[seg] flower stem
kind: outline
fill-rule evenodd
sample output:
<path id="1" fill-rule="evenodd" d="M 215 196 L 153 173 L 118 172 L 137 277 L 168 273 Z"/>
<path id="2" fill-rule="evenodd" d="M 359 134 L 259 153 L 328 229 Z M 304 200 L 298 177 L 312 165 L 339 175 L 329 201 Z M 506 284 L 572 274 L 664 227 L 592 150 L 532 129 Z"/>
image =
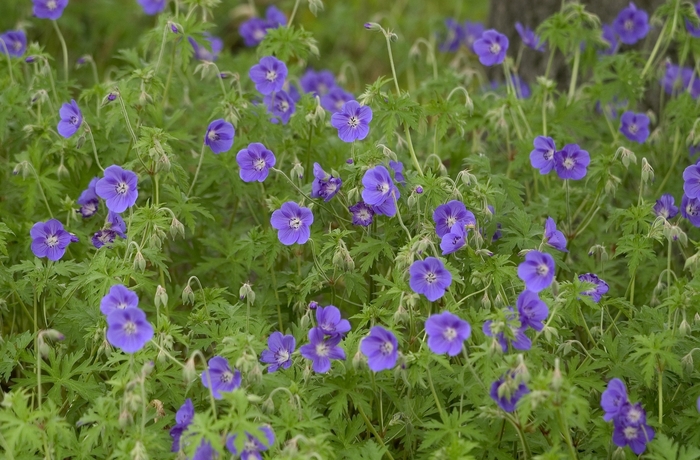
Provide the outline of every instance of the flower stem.
<path id="1" fill-rule="evenodd" d="M 161 44 L 158 57 L 154 71 L 154 75 L 157 75 L 159 69 L 163 54 L 166 41 L 166 36 L 169 29 L 169 25 L 167 23 L 164 27 Z"/>
<path id="2" fill-rule="evenodd" d="M 64 80 L 68 81 L 69 70 L 68 65 L 68 55 L 66 43 L 64 38 L 58 26 L 57 21 L 53 20 L 52 23 L 57 34 L 62 47 L 64 66 Z"/>
<path id="3" fill-rule="evenodd" d="M 659 421 L 659 430 L 661 431 L 663 428 L 663 370 L 661 369 L 658 374 L 658 395 L 659 415 L 658 413 Z"/>
<path id="4" fill-rule="evenodd" d="M 438 398 L 433 382 L 430 370 L 428 366 L 426 366 L 427 375 L 430 388 L 435 401 L 439 412 L 443 421 L 446 421 L 448 417 L 447 414 L 442 407 Z"/>
<path id="5" fill-rule="evenodd" d="M 292 23 L 296 15 L 300 2 L 300 0 L 296 0 L 294 5 L 293 10 L 290 16 L 290 18 L 287 24 L 287 27 L 291 26 Z"/>
<path id="6" fill-rule="evenodd" d="M 192 192 L 198 177 L 203 161 L 206 144 L 203 143 L 202 146 L 200 153 L 200 157 L 198 165 L 191 185 L 188 191 L 187 195 L 188 199 Z"/>
<path id="7" fill-rule="evenodd" d="M 580 47 L 577 47 L 575 51 L 574 58 L 574 62 L 570 84 L 567 99 L 567 105 L 571 104 L 573 100 L 575 93 L 578 74 L 580 61 Z"/>
<path id="8" fill-rule="evenodd" d="M 389 451 L 383 440 L 377 432 L 376 430 L 362 408 L 361 405 L 357 405 L 357 408 L 362 418 L 364 419 L 365 423 L 370 431 L 375 437 L 376 439 L 384 449 L 386 449 L 385 455 L 391 460 L 394 460 L 394 458 Z"/>
<path id="9" fill-rule="evenodd" d="M 87 129 L 90 138 L 94 156 L 95 158 L 96 163 L 101 170 L 104 171 L 104 169 L 100 163 L 97 151 L 93 133 L 91 128 L 85 119 L 83 122 L 85 125 Z"/>
<path id="10" fill-rule="evenodd" d="M 652 64 L 663 40 L 668 23 L 667 21 L 663 27 L 661 31 L 653 49 L 641 73 L 642 79 L 648 71 Z"/>
<path id="11" fill-rule="evenodd" d="M 525 460 L 531 459 L 532 455 L 528 444 L 525 439 L 524 433 L 520 424 L 516 421 L 512 415 L 506 413 L 506 418 L 517 431 L 521 442 L 521 445 L 523 449 L 523 453 Z"/>
<path id="12" fill-rule="evenodd" d="M 13 75 L 13 70 L 12 59 L 8 50 L 6 44 L 4 40 L 0 40 L 0 44 L 2 44 L 2 46 L 7 57 L 9 73 L 11 81 L 11 84 L 14 85 L 15 83 Z"/>

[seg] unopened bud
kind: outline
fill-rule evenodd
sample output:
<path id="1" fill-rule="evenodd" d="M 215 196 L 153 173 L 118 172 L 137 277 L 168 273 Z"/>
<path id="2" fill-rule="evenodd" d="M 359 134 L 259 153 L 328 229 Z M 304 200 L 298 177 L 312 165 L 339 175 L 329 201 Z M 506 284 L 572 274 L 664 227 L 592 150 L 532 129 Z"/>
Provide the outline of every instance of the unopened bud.
<path id="1" fill-rule="evenodd" d="M 168 24 L 172 33 L 176 34 L 180 33 L 180 30 L 181 26 L 180 25 L 169 21 Z"/>
<path id="2" fill-rule="evenodd" d="M 194 305 L 195 297 L 194 293 L 192 289 L 188 283 L 184 289 L 183 288 L 181 299 L 182 297 L 182 303 L 185 304 L 189 304 Z"/>
<path id="3" fill-rule="evenodd" d="M 275 405 L 273 400 L 270 396 L 262 403 L 261 407 L 263 412 L 269 414 L 273 414 L 275 410 Z"/>
<path id="4" fill-rule="evenodd" d="M 378 31 L 382 30 L 381 26 L 377 23 L 372 22 L 368 22 L 364 24 L 364 26 L 367 30 Z"/>
<path id="5" fill-rule="evenodd" d="M 679 336 L 683 337 L 687 335 L 691 332 L 692 332 L 692 329 L 690 325 L 685 318 L 684 318 L 679 326 L 678 332 L 679 331 Z"/>
<path id="6" fill-rule="evenodd" d="M 190 382 L 197 378 L 197 374 L 195 362 L 194 355 L 187 360 L 183 369 L 183 375 L 185 382 Z"/>
<path id="7" fill-rule="evenodd" d="M 483 297 L 482 295 L 481 303 L 484 308 L 489 309 L 492 307 L 492 303 L 490 299 L 487 291 L 485 291 Z"/>
<path id="8" fill-rule="evenodd" d="M 358 371 L 366 368 L 366 361 L 364 355 L 360 352 L 359 348 L 357 352 L 354 356 L 353 355 L 352 364 L 353 368 Z"/>
<path id="9" fill-rule="evenodd" d="M 158 285 L 156 290 L 154 302 L 155 306 L 158 307 L 162 305 L 163 307 L 167 307 L 168 301 L 168 295 L 166 289 L 160 285 Z"/>
<path id="10" fill-rule="evenodd" d="M 395 313 L 393 316 L 394 324 L 407 324 L 410 318 L 407 310 L 400 304 Z"/>
<path id="11" fill-rule="evenodd" d="M 66 178 L 66 179 L 70 178 L 70 174 L 68 170 L 63 163 L 60 163 L 57 172 L 58 177 L 61 179 Z"/>
<path id="12" fill-rule="evenodd" d="M 563 381 L 563 378 L 560 369 L 559 363 L 559 358 L 555 358 L 555 367 L 552 375 L 551 386 L 553 390 L 557 391 L 561 389 Z"/>
<path id="13" fill-rule="evenodd" d="M 239 291 L 239 296 L 241 300 L 246 300 L 249 305 L 253 304 L 255 300 L 255 294 L 250 283 L 246 282 L 242 286 Z"/>
<path id="14" fill-rule="evenodd" d="M 641 174 L 642 182 L 645 183 L 649 182 L 654 180 L 654 171 L 653 169 L 646 159 L 647 158 L 643 158 L 642 161 L 642 172 Z"/>
<path id="15" fill-rule="evenodd" d="M 495 298 L 494 301 L 494 305 L 497 309 L 501 309 L 506 306 L 506 304 L 505 300 L 501 295 L 501 293 L 498 293 Z"/>
<path id="16" fill-rule="evenodd" d="M 134 269 L 135 269 L 141 272 L 144 272 L 146 267 L 146 261 L 144 257 L 141 252 L 142 251 L 137 251 L 134 257 L 133 265 Z"/>
<path id="17" fill-rule="evenodd" d="M 318 302 L 314 301 L 311 301 L 308 305 L 308 309 L 312 310 L 316 310 L 317 309 L 319 305 Z"/>
<path id="18" fill-rule="evenodd" d="M 141 371 L 141 375 L 143 378 L 147 377 L 151 373 L 155 366 L 155 363 L 152 361 L 146 361 L 142 367 Z"/>
<path id="19" fill-rule="evenodd" d="M 635 153 L 630 150 L 624 147 L 620 147 L 616 153 L 619 153 L 621 161 L 625 167 L 625 168 L 629 168 L 630 163 L 637 164 L 637 159 Z"/>
<path id="20" fill-rule="evenodd" d="M 184 226 L 177 218 L 173 218 L 170 228 L 170 232 L 173 239 L 179 234 L 184 238 L 185 236 L 185 230 Z"/>
<path id="21" fill-rule="evenodd" d="M 34 63 L 37 59 L 37 57 L 33 55 L 29 56 L 25 59 L 26 64 L 27 63 Z"/>
<path id="22" fill-rule="evenodd" d="M 295 160 L 294 164 L 293 162 L 293 167 L 290 172 L 292 178 L 294 178 L 303 179 L 304 175 L 304 168 L 300 162 L 296 159 Z"/>
<path id="23" fill-rule="evenodd" d="M 393 42 L 397 42 L 398 40 L 398 35 L 392 32 L 391 31 L 388 35 L 390 41 Z"/>
<path id="24" fill-rule="evenodd" d="M 692 352 L 690 352 L 681 359 L 681 363 L 684 370 L 689 374 L 691 374 L 694 370 L 694 360 L 692 354 Z"/>
<path id="25" fill-rule="evenodd" d="M 85 142 L 86 138 L 87 137 L 83 134 L 79 136 L 76 143 L 76 149 L 81 149 Z"/>

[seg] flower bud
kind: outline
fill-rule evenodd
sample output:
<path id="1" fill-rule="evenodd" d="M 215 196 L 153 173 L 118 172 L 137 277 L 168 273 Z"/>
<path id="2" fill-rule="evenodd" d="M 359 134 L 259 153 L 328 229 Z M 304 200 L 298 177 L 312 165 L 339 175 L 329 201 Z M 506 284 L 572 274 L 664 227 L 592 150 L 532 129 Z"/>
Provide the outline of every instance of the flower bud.
<path id="1" fill-rule="evenodd" d="M 693 372 L 694 370 L 694 362 L 692 354 L 692 352 L 690 352 L 681 359 L 681 364 L 684 370 L 689 374 Z"/>
<path id="2" fill-rule="evenodd" d="M 85 142 L 86 138 L 87 137 L 83 134 L 81 134 L 78 138 L 76 142 L 76 149 L 81 149 Z"/>
<path id="3" fill-rule="evenodd" d="M 177 218 L 173 217 L 170 228 L 170 232 L 173 239 L 179 234 L 184 238 L 185 236 L 185 230 L 184 226 Z"/>
<path id="4" fill-rule="evenodd" d="M 653 169 L 646 159 L 647 158 L 642 158 L 642 172 L 641 174 L 642 182 L 645 183 L 649 182 L 654 180 L 654 171 Z"/>
<path id="5" fill-rule="evenodd" d="M 195 362 L 195 357 L 193 354 L 186 362 L 183 368 L 183 377 L 186 382 L 190 382 L 197 378 L 197 374 Z"/>
<path id="6" fill-rule="evenodd" d="M 366 360 L 364 356 L 359 349 L 358 350 L 354 356 L 353 355 L 352 364 L 353 368 L 357 371 L 359 371 L 367 368 L 367 364 Z"/>
<path id="7" fill-rule="evenodd" d="M 37 58 L 36 56 L 32 55 L 30 56 L 28 56 L 25 60 L 26 63 L 32 63 L 36 62 Z"/>
<path id="8" fill-rule="evenodd" d="M 348 158 L 346 161 L 346 163 L 351 165 L 354 164 L 354 160 L 352 158 Z"/>
<path id="9" fill-rule="evenodd" d="M 158 307 L 162 305 L 163 307 L 167 307 L 168 299 L 168 295 L 166 289 L 160 285 L 158 285 L 156 290 L 154 302 L 155 306 Z"/>
<path id="10" fill-rule="evenodd" d="M 393 42 L 397 42 L 398 40 L 398 35 L 392 32 L 389 32 L 388 35 L 390 41 Z"/>
<path id="11" fill-rule="evenodd" d="M 681 337 L 683 337 L 687 335 L 692 332 L 692 329 L 690 325 L 685 318 L 684 318 L 681 323 L 678 330 Z"/>
<path id="12" fill-rule="evenodd" d="M 416 187 L 415 192 L 418 194 L 422 194 L 424 191 L 423 187 L 419 185 L 419 186 Z"/>
<path id="13" fill-rule="evenodd" d="M 290 172 L 291 176 L 291 178 L 294 178 L 303 179 L 304 175 L 304 168 L 300 162 L 295 158 L 293 165 L 293 167 Z"/>
<path id="14" fill-rule="evenodd" d="M 246 281 L 242 286 L 239 291 L 239 296 L 241 300 L 247 300 L 248 305 L 252 305 L 255 301 L 255 294 L 250 283 Z"/>
<path id="15" fill-rule="evenodd" d="M 408 311 L 400 304 L 393 316 L 394 324 L 407 324 L 410 318 L 409 317 Z"/>
<path id="16" fill-rule="evenodd" d="M 134 448 L 130 451 L 130 455 L 132 460 L 148 460 L 149 458 L 147 451 L 145 447 L 141 441 L 137 441 L 134 446 Z"/>
<path id="17" fill-rule="evenodd" d="M 70 174 L 68 170 L 63 163 L 60 163 L 57 171 L 57 175 L 60 179 L 64 179 L 62 178 L 68 179 L 70 178 Z"/>
<path id="18" fill-rule="evenodd" d="M 368 30 L 376 31 L 380 31 L 383 29 L 382 28 L 378 23 L 372 22 L 368 22 L 364 24 L 364 27 Z"/>
<path id="19" fill-rule="evenodd" d="M 263 412 L 269 414 L 273 414 L 275 410 L 275 405 L 273 399 L 269 397 L 262 403 L 261 408 Z"/>
<path id="20" fill-rule="evenodd" d="M 189 304 L 194 305 L 195 297 L 194 293 L 192 289 L 188 283 L 184 289 L 183 288 L 181 299 L 182 297 L 182 303 L 186 305 L 187 304 Z"/>
<path id="21" fill-rule="evenodd" d="M 142 251 L 137 251 L 137 252 L 134 257 L 133 265 L 134 269 L 135 269 L 141 272 L 144 272 L 146 267 L 146 261 L 144 257 L 141 252 Z"/>
<path id="22" fill-rule="evenodd" d="M 555 366 L 554 370 L 552 374 L 551 387 L 555 392 L 561 389 L 563 382 L 563 378 L 560 369 L 559 363 L 559 358 L 555 358 Z"/>
<path id="23" fill-rule="evenodd" d="M 176 34 L 180 33 L 181 26 L 178 24 L 169 21 L 168 24 L 172 33 Z"/>
<path id="24" fill-rule="evenodd" d="M 155 366 L 155 363 L 152 361 L 148 361 L 143 364 L 143 365 L 141 369 L 141 374 L 142 378 L 148 377 L 147 376 L 151 373 Z"/>
<path id="25" fill-rule="evenodd" d="M 492 304 L 487 291 L 485 291 L 483 297 L 482 295 L 481 303 L 484 308 L 489 309 L 491 308 Z"/>

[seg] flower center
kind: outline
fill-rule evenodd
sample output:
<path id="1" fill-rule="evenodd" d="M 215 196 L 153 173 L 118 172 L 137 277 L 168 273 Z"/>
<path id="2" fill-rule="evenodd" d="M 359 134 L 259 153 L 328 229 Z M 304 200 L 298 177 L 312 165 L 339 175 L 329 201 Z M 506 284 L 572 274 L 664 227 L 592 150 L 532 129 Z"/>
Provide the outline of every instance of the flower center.
<path id="1" fill-rule="evenodd" d="M 628 31 L 632 31 L 634 27 L 634 22 L 630 19 L 629 19 L 624 22 L 624 29 Z"/>
<path id="2" fill-rule="evenodd" d="M 554 153 L 554 150 L 550 150 L 552 149 L 545 151 L 543 156 L 545 160 L 549 160 L 553 157 Z"/>
<path id="3" fill-rule="evenodd" d="M 289 109 L 289 103 L 286 101 L 281 101 L 279 105 L 279 110 L 284 113 L 288 111 Z"/>
<path id="4" fill-rule="evenodd" d="M 256 29 L 253 33 L 253 38 L 257 41 L 259 41 L 263 39 L 266 35 L 266 31 L 263 29 Z"/>
<path id="5" fill-rule="evenodd" d="M 501 49 L 501 47 L 498 43 L 494 43 L 490 45 L 489 50 L 492 54 L 496 54 L 500 53 Z"/>
<path id="6" fill-rule="evenodd" d="M 388 355 L 392 353 L 394 349 L 394 348 L 393 344 L 387 341 L 387 342 L 382 343 L 380 347 L 380 350 L 383 355 Z"/>
<path id="7" fill-rule="evenodd" d="M 51 235 L 46 238 L 46 245 L 52 248 L 58 245 L 58 237 L 55 235 Z"/>
<path id="8" fill-rule="evenodd" d="M 698 214 L 698 209 L 692 204 L 688 204 L 686 207 L 686 213 L 689 215 L 694 217 L 695 216 Z"/>
<path id="9" fill-rule="evenodd" d="M 274 82 L 277 78 L 277 72 L 276 72 L 273 70 L 268 70 L 266 73 L 266 80 L 268 80 L 270 82 Z"/>
<path id="10" fill-rule="evenodd" d="M 545 276 L 548 274 L 549 270 L 548 266 L 544 264 L 539 264 L 536 269 L 536 271 L 537 275 L 541 276 Z"/>
<path id="11" fill-rule="evenodd" d="M 324 186 L 324 191 L 326 194 L 330 194 L 334 193 L 337 189 L 337 184 L 334 182 L 327 182 Z"/>
<path id="12" fill-rule="evenodd" d="M 432 272 L 428 272 L 425 276 L 425 279 L 428 284 L 432 284 L 436 282 L 437 280 L 437 276 L 436 274 Z"/>
<path id="13" fill-rule="evenodd" d="M 135 334 L 137 329 L 135 323 L 130 321 L 128 321 L 124 324 L 123 329 L 124 333 L 128 335 L 132 335 Z"/>
<path id="14" fill-rule="evenodd" d="M 279 363 L 283 363 L 288 361 L 290 357 L 289 351 L 285 350 L 279 350 L 277 354 L 277 362 Z"/>
<path id="15" fill-rule="evenodd" d="M 570 170 L 574 167 L 575 163 L 575 161 L 573 158 L 569 157 L 568 157 L 563 161 L 563 165 L 565 169 Z"/>
<path id="16" fill-rule="evenodd" d="M 212 130 L 207 134 L 207 138 L 211 141 L 218 141 L 219 139 L 219 135 L 213 130 Z"/>
<path id="17" fill-rule="evenodd" d="M 254 440 L 253 440 L 248 439 L 244 444 L 243 451 L 246 452 L 257 452 L 258 448 Z"/>
<path id="18" fill-rule="evenodd" d="M 18 41 L 15 41 L 13 45 L 13 48 L 17 51 L 21 50 L 22 46 L 22 43 Z"/>
<path id="19" fill-rule="evenodd" d="M 453 240 L 453 245 L 457 245 L 457 243 L 463 238 L 460 236 L 454 236 L 452 242 Z"/>
<path id="20" fill-rule="evenodd" d="M 52 10 L 56 9 L 57 5 L 56 1 L 54 0 L 50 0 L 46 3 L 46 7 L 50 10 Z"/>
<path id="21" fill-rule="evenodd" d="M 356 128 L 359 124 L 360 122 L 357 116 L 351 116 L 348 121 L 348 125 L 352 128 Z"/>
<path id="22" fill-rule="evenodd" d="M 113 240 L 112 236 L 112 232 L 108 230 L 104 230 L 99 233 L 98 240 L 104 244 L 109 243 L 111 243 Z"/>
<path id="23" fill-rule="evenodd" d="M 358 214 L 359 219 L 363 220 L 364 221 L 369 220 L 370 216 L 371 218 L 369 211 L 365 209 L 363 209 L 359 211 Z"/>
<path id="24" fill-rule="evenodd" d="M 228 383 L 232 381 L 233 379 L 233 373 L 229 371 L 226 371 L 221 374 L 220 381 L 223 383 Z"/>
<path id="25" fill-rule="evenodd" d="M 328 346 L 324 343 L 320 343 L 316 345 L 316 353 L 318 357 L 325 357 L 328 355 L 329 351 Z"/>
<path id="26" fill-rule="evenodd" d="M 638 429 L 635 427 L 626 427 L 623 432 L 624 435 L 626 439 L 630 440 L 635 439 L 638 437 Z"/>
<path id="27" fill-rule="evenodd" d="M 627 417 L 628 421 L 633 424 L 637 424 L 641 418 L 642 414 L 640 410 L 636 408 L 633 408 L 628 412 Z"/>
<path id="28" fill-rule="evenodd" d="M 631 134 L 636 134 L 638 130 L 638 129 L 637 125 L 633 123 L 633 124 L 630 125 L 629 128 L 628 128 Z"/>
<path id="29" fill-rule="evenodd" d="M 377 191 L 381 192 L 382 194 L 386 194 L 389 190 L 390 188 L 388 183 L 381 183 L 377 185 Z"/>
<path id="30" fill-rule="evenodd" d="M 665 208 L 664 208 L 658 213 L 666 219 L 670 218 L 669 217 L 669 210 Z"/>
<path id="31" fill-rule="evenodd" d="M 121 195 L 123 195 L 127 193 L 129 189 L 129 187 L 125 182 L 121 182 L 117 184 L 116 188 L 116 192 Z"/>
<path id="32" fill-rule="evenodd" d="M 98 204 L 97 202 L 90 202 L 82 206 L 83 210 L 83 212 L 91 214 L 93 214 L 96 212 Z"/>
<path id="33" fill-rule="evenodd" d="M 290 228 L 291 228 L 294 230 L 298 230 L 301 226 L 302 223 L 300 218 L 296 217 L 294 217 L 290 219 L 289 224 Z"/>
<path id="34" fill-rule="evenodd" d="M 446 340 L 451 342 L 455 339 L 457 335 L 457 331 L 454 328 L 450 327 L 446 327 L 443 333 L 443 336 Z"/>
<path id="35" fill-rule="evenodd" d="M 115 307 L 116 308 L 122 310 L 127 308 L 127 304 L 123 302 L 119 302 Z"/>
<path id="36" fill-rule="evenodd" d="M 78 123 L 78 117 L 73 115 L 73 116 L 70 117 L 70 123 L 74 125 L 77 125 Z"/>
<path id="37" fill-rule="evenodd" d="M 256 171 L 261 171 L 263 170 L 265 166 L 265 162 L 262 158 L 258 158 L 253 162 L 253 166 Z"/>

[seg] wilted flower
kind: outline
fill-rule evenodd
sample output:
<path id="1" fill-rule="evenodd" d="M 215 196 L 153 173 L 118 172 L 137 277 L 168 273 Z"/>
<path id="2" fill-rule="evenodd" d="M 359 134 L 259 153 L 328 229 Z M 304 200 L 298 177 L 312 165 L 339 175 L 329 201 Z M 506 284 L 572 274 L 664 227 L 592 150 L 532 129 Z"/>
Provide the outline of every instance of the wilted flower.
<path id="1" fill-rule="evenodd" d="M 95 214 L 99 208 L 99 199 L 95 191 L 95 187 L 100 178 L 96 177 L 90 181 L 87 189 L 83 191 L 77 200 L 77 204 L 82 205 L 78 211 L 81 214 L 83 218 L 88 218 Z"/>
<path id="2" fill-rule="evenodd" d="M 322 198 L 327 202 L 335 196 L 340 189 L 342 181 L 339 177 L 335 177 L 325 172 L 318 163 L 314 163 L 313 170 L 314 180 L 312 184 L 311 198 Z"/>
<path id="3" fill-rule="evenodd" d="M 548 217 L 545 223 L 545 227 L 544 236 L 545 242 L 550 246 L 556 249 L 565 252 L 569 252 L 566 248 L 567 242 L 565 235 L 561 231 L 557 230 L 556 224 L 552 218 Z"/>
<path id="4" fill-rule="evenodd" d="M 601 299 L 602 295 L 608 292 L 609 286 L 606 282 L 600 279 L 597 275 L 590 273 L 586 273 L 578 276 L 579 281 L 593 284 L 594 286 L 582 292 L 581 291 L 581 295 L 586 295 L 591 297 L 594 302 L 598 303 Z"/>
<path id="5" fill-rule="evenodd" d="M 533 30 L 526 26 L 523 26 L 520 22 L 516 22 L 515 25 L 516 30 L 520 36 L 522 41 L 524 45 L 537 51 L 543 52 L 545 49 L 544 43 L 540 41 L 540 38 L 535 34 Z"/>

